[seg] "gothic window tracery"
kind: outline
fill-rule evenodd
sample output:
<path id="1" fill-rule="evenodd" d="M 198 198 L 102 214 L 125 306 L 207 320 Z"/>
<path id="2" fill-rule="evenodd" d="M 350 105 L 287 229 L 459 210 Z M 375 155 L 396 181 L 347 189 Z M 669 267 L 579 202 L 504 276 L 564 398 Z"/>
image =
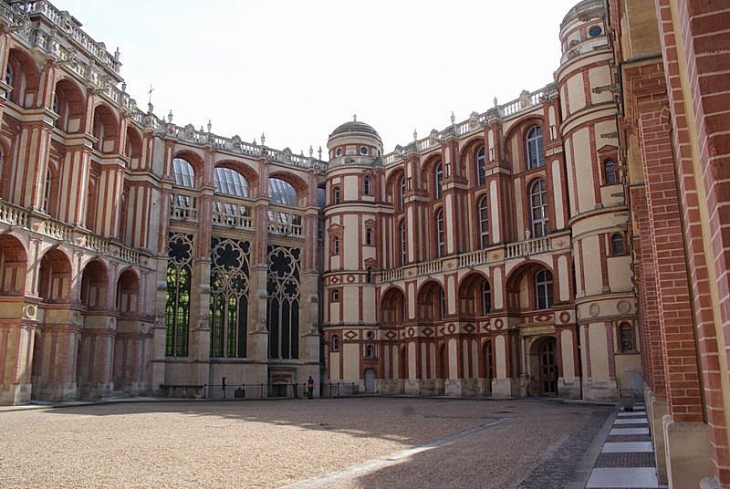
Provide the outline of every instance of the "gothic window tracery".
<path id="1" fill-rule="evenodd" d="M 301 251 L 296 248 L 269 245 L 267 249 L 269 269 L 267 288 L 268 293 L 267 310 L 269 333 L 269 357 L 276 359 L 299 359 L 299 321 L 300 261 Z"/>
<path id="2" fill-rule="evenodd" d="M 166 340 L 166 356 L 188 356 L 188 336 L 189 328 L 191 292 L 193 236 L 189 234 L 171 233 L 169 237 L 167 276 L 167 284 L 165 318 L 167 331 Z"/>
<path id="3" fill-rule="evenodd" d="M 246 358 L 246 351 L 249 280 L 249 242 L 213 237 L 211 247 L 211 267 L 209 321 L 211 333 L 210 357 Z"/>

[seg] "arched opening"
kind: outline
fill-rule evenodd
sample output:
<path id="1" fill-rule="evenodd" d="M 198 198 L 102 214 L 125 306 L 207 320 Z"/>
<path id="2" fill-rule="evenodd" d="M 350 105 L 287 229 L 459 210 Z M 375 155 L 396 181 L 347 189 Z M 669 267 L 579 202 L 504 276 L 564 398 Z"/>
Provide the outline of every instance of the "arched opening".
<path id="1" fill-rule="evenodd" d="M 440 284 L 434 281 L 430 281 L 425 284 L 418 293 L 417 306 L 417 316 L 419 324 L 428 323 L 443 322 L 446 307 L 444 291 Z"/>
<path id="2" fill-rule="evenodd" d="M 138 313 L 139 289 L 139 279 L 136 273 L 131 270 L 125 270 L 120 276 L 117 284 L 116 299 L 116 309 L 122 316 L 135 315 Z"/>
<path id="3" fill-rule="evenodd" d="M 87 310 L 101 310 L 107 308 L 107 300 L 108 280 L 106 267 L 99 260 L 93 260 L 85 266 L 82 275 L 80 300 Z"/>
<path id="4" fill-rule="evenodd" d="M 100 105 L 95 108 L 94 113 L 92 127 L 92 133 L 96 140 L 94 144 L 94 149 L 102 153 L 107 154 L 118 152 L 117 143 L 119 138 L 118 123 L 116 118 L 112 111 L 105 105 Z"/>
<path id="5" fill-rule="evenodd" d="M 63 79 L 56 84 L 52 110 L 60 116 L 55 122 L 55 126 L 62 131 L 68 133 L 77 133 L 85 130 L 84 123 L 84 97 L 79 87 L 70 81 Z"/>
<path id="6" fill-rule="evenodd" d="M 21 242 L 14 237 L 6 234 L 7 235 L 0 235 L 0 296 L 23 296 L 25 291 L 26 272 L 27 264 L 27 254 Z"/>
<path id="7" fill-rule="evenodd" d="M 467 318 L 471 318 L 488 315 L 491 311 L 491 288 L 489 282 L 483 275 L 476 273 L 472 273 L 462 281 L 459 291 L 459 313 L 461 317 Z"/>
<path id="8" fill-rule="evenodd" d="M 7 100 L 11 101 L 21 107 L 30 108 L 36 106 L 39 89 L 39 72 L 33 59 L 22 51 L 15 49 L 10 49 L 8 55 L 8 59 L 6 71 L 4 79 L 6 84 L 10 86 L 11 90 L 6 95 Z"/>
<path id="9" fill-rule="evenodd" d="M 553 280 L 551 271 L 546 268 L 541 264 L 533 262 L 525 264 L 511 273 L 506 283 L 507 305 L 509 312 L 517 313 L 534 310 L 550 309 L 553 305 Z"/>
<path id="10" fill-rule="evenodd" d="M 42 259 L 39 273 L 38 294 L 44 303 L 62 303 L 69 301 L 71 286 L 71 277 L 72 273 L 70 261 L 66 255 L 58 249 L 54 248 L 45 253 Z"/>
<path id="11" fill-rule="evenodd" d="M 558 379 L 559 375 L 556 340 L 553 336 L 547 336 L 536 339 L 532 344 L 530 348 L 530 395 L 549 396 L 556 396 L 558 393 Z"/>

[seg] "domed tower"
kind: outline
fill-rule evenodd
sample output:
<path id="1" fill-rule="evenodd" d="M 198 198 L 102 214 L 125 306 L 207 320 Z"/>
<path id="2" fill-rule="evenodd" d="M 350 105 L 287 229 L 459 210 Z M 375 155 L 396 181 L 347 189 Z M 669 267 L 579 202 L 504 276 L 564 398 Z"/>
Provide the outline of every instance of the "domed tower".
<path id="1" fill-rule="evenodd" d="M 635 378 L 641 367 L 639 355 L 635 297 L 633 291 L 627 230 L 628 214 L 622 183 L 617 120 L 616 86 L 612 72 L 614 57 L 606 29 L 606 14 L 602 0 L 584 0 L 570 10 L 561 24 L 560 37 L 563 53 L 560 66 L 555 75 L 561 102 L 561 117 L 560 130 L 564 144 L 573 250 L 576 306 L 579 334 L 583 397 L 587 399 L 611 399 L 621 395 L 630 395 L 635 387 Z"/>
<path id="2" fill-rule="evenodd" d="M 383 201 L 384 175 L 380 161 L 382 141 L 376 130 L 368 124 L 358 121 L 355 116 L 353 121 L 340 125 L 329 136 L 327 144 L 330 158 L 326 178 L 326 201 L 324 211 L 324 251 L 323 258 L 325 359 L 327 375 L 323 382 L 338 383 L 355 383 L 361 391 L 376 392 L 376 379 L 381 378 L 379 364 L 375 272 L 378 268 L 380 228 L 379 206 Z"/>

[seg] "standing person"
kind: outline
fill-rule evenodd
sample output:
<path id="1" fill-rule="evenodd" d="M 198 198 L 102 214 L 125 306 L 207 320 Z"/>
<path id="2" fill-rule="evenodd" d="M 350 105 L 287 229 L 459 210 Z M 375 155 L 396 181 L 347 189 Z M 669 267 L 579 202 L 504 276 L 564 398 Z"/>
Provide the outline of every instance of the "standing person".
<path id="1" fill-rule="evenodd" d="M 314 381 L 311 375 L 310 375 L 307 382 L 308 390 L 308 398 L 311 399 L 313 398 L 314 386 Z"/>

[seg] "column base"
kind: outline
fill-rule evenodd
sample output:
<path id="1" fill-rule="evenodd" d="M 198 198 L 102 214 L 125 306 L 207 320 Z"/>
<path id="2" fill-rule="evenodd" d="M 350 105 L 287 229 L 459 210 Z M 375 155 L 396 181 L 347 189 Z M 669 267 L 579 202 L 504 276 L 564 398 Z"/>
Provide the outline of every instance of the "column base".
<path id="1" fill-rule="evenodd" d="M 31 399 L 32 384 L 0 384 L 0 405 L 19 405 L 28 404 Z"/>
<path id="2" fill-rule="evenodd" d="M 674 422 L 671 415 L 666 415 L 662 418 L 664 438 L 666 442 L 666 462 L 668 483 L 670 488 L 685 488 L 700 487 L 701 481 L 713 473 L 711 458 L 710 431 L 709 426 L 703 423 L 678 423 Z"/>

